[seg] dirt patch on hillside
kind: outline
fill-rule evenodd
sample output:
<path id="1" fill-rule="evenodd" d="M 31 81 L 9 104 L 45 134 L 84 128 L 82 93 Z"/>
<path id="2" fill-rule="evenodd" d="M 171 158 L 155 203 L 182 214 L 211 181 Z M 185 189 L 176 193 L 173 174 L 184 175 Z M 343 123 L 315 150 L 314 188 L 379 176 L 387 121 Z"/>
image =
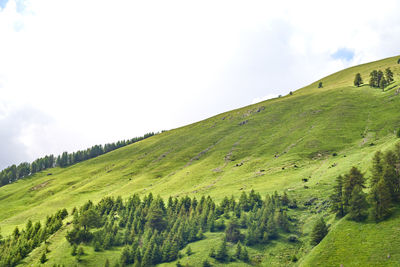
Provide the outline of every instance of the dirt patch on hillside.
<path id="1" fill-rule="evenodd" d="M 47 186 L 50 182 L 50 180 L 49 180 L 47 181 L 46 181 L 40 184 L 33 186 L 35 187 L 30 188 L 30 191 L 37 191 Z"/>
<path id="2" fill-rule="evenodd" d="M 193 162 L 194 161 L 199 160 L 202 156 L 208 152 L 213 148 L 220 142 L 221 142 L 223 138 L 220 139 L 213 144 L 197 154 L 196 156 L 191 159 L 190 160 L 184 167 L 186 167 L 190 166 Z"/>
<path id="3" fill-rule="evenodd" d="M 170 152 L 171 151 L 168 151 L 162 154 L 156 159 L 151 162 L 154 163 L 155 163 L 160 161 L 166 157 Z"/>

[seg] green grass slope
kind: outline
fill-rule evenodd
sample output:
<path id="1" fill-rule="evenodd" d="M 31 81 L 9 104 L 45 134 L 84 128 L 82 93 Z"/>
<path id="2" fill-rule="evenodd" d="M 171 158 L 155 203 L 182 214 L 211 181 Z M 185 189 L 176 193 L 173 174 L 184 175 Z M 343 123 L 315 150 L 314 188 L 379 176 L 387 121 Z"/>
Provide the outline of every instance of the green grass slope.
<path id="1" fill-rule="evenodd" d="M 400 79 L 400 68 L 395 57 L 350 68 L 321 79 L 325 87 L 317 89 L 318 81 L 287 96 L 266 101 L 218 115 L 209 119 L 166 132 L 87 161 L 65 168 L 54 168 L 0 188 L 0 225 L 3 235 L 9 234 L 16 225 L 24 225 L 27 220 L 41 220 L 63 207 L 69 209 L 81 205 L 88 200 L 97 201 L 108 195 L 119 195 L 126 197 L 134 193 L 146 194 L 150 192 L 163 196 L 209 195 L 218 201 L 228 194 L 237 196 L 243 191 L 255 190 L 262 194 L 287 190 L 290 195 L 301 201 L 313 197 L 326 199 L 331 190 L 334 179 L 338 174 L 345 173 L 352 166 L 359 166 L 368 176 L 368 166 L 375 151 L 390 148 L 396 141 L 395 132 L 400 126 L 400 95 L 396 94 Z M 352 85 L 356 73 L 360 71 L 365 83 L 369 78 L 369 72 L 373 69 L 383 69 L 390 67 L 395 74 L 395 81 L 383 91 L 365 85 L 357 88 Z M 262 264 L 286 265 L 290 263 L 287 258 L 277 259 L 291 245 L 279 242 L 272 246 L 259 248 L 251 252 L 251 256 L 263 255 Z M 54 248 L 49 256 L 49 264 L 57 263 L 56 258 L 69 253 L 65 239 L 60 234 L 52 238 Z M 295 214 L 301 223 L 305 244 L 315 215 L 313 209 L 304 214 Z M 315 254 L 324 243 L 312 250 L 305 263 L 314 266 L 320 259 Z M 292 248 L 289 253 L 297 253 L 299 257 L 305 258 L 311 248 L 306 246 Z M 92 260 L 106 258 L 97 253 L 90 252 L 86 257 L 87 267 Z M 192 249 L 201 251 L 211 238 L 194 243 Z M 338 222 L 328 237 L 335 236 L 336 228 L 344 227 L 351 222 Z M 29 265 L 29 259 L 35 262 L 36 253 L 40 255 L 38 247 L 24 262 Z M 340 250 L 331 249 L 327 258 L 340 256 Z M 383 223 L 381 228 L 389 233 L 391 225 Z M 119 252 L 106 251 L 110 259 Z M 200 257 L 202 252 L 198 252 L 191 257 Z M 309 178 L 307 183 L 302 182 L 302 178 Z M 365 264 L 369 258 L 362 258 Z M 69 255 L 64 257 L 67 264 Z M 184 263 L 190 259 L 181 259 Z"/>
<path id="2" fill-rule="evenodd" d="M 299 266 L 340 266 L 341 263 L 345 266 L 400 266 L 400 212 L 398 209 L 395 214 L 389 219 L 380 223 L 370 222 L 358 223 L 344 219 L 341 220 L 334 225 L 330 232 L 318 246 L 317 245 Z"/>

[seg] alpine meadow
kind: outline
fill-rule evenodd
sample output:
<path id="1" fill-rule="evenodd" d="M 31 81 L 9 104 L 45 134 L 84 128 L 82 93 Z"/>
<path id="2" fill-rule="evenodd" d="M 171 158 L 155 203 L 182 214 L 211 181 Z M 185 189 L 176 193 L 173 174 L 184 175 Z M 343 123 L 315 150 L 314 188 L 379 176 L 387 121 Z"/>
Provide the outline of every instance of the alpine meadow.
<path id="1" fill-rule="evenodd" d="M 33 163 L 16 164 L 1 172 L 0 203 L 0 266 L 301 266 L 400 266 L 400 57 L 397 56 L 345 69 L 285 95 L 221 114 L 199 122 L 179 128 L 90 149 L 83 151 L 44 158 Z"/>

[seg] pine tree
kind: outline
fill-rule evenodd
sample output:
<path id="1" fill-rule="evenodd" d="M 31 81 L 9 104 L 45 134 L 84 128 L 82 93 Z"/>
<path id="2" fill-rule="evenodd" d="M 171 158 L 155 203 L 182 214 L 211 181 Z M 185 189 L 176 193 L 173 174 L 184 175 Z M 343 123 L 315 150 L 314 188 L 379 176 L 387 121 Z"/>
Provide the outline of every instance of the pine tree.
<path id="1" fill-rule="evenodd" d="M 17 240 L 19 238 L 20 234 L 20 232 L 18 226 L 16 226 L 16 228 L 14 230 L 12 236 L 13 234 L 14 240 Z"/>
<path id="2" fill-rule="evenodd" d="M 366 198 L 366 194 L 362 191 L 362 187 L 360 185 L 356 185 L 353 190 L 351 196 L 351 198 L 349 202 L 349 215 L 350 219 L 357 221 L 362 221 L 367 217 L 367 213 L 368 205 Z"/>
<path id="3" fill-rule="evenodd" d="M 378 79 L 378 74 L 377 70 L 373 70 L 370 74 L 370 79 L 369 83 L 370 87 L 378 87 L 379 84 Z"/>
<path id="4" fill-rule="evenodd" d="M 345 214 L 343 202 L 343 178 L 340 174 L 336 179 L 336 183 L 334 187 L 334 192 L 330 197 L 330 199 L 332 203 L 331 210 L 339 217 L 343 217 Z"/>
<path id="5" fill-rule="evenodd" d="M 97 242 L 94 242 L 94 251 L 99 252 L 101 250 L 101 246 L 99 241 L 95 241 Z"/>
<path id="6" fill-rule="evenodd" d="M 216 253 L 215 258 L 219 261 L 223 262 L 227 261 L 229 257 L 227 249 L 227 244 L 225 239 L 221 244 L 219 248 Z"/>
<path id="7" fill-rule="evenodd" d="M 287 191 L 285 191 L 281 199 L 282 204 L 283 206 L 287 206 L 288 205 L 290 201 L 286 192 Z"/>
<path id="8" fill-rule="evenodd" d="M 277 221 L 280 228 L 286 232 L 289 232 L 289 222 L 286 211 L 280 211 L 278 214 Z"/>
<path id="9" fill-rule="evenodd" d="M 348 212 L 349 206 L 349 204 L 354 187 L 358 185 L 359 186 L 363 188 L 365 183 L 365 179 L 363 175 L 356 167 L 352 167 L 349 173 L 344 176 L 343 198 L 343 202 L 345 210 L 345 212 Z"/>
<path id="10" fill-rule="evenodd" d="M 324 83 L 320 82 L 319 81 L 318 88 L 323 88 L 323 84 Z"/>
<path id="11" fill-rule="evenodd" d="M 380 87 L 382 82 L 382 79 L 384 79 L 384 75 L 382 71 L 380 69 L 377 73 L 377 86 L 375 87 Z"/>
<path id="12" fill-rule="evenodd" d="M 172 243 L 169 257 L 169 261 L 173 261 L 177 259 L 179 251 L 179 247 L 177 243 L 178 242 L 173 242 L 173 245 Z"/>
<path id="13" fill-rule="evenodd" d="M 246 236 L 245 243 L 247 246 L 251 246 L 257 243 L 258 241 L 256 235 L 256 230 L 254 226 L 250 226 Z"/>
<path id="14" fill-rule="evenodd" d="M 192 250 L 190 246 L 189 245 L 186 251 L 187 256 L 189 256 L 193 254 Z"/>
<path id="15" fill-rule="evenodd" d="M 41 256 L 40 261 L 43 265 L 47 260 L 45 252 L 43 252 Z"/>
<path id="16" fill-rule="evenodd" d="M 75 243 L 72 247 L 71 254 L 73 256 L 75 256 L 77 253 L 77 246 Z"/>
<path id="17" fill-rule="evenodd" d="M 243 191 L 239 199 L 239 204 L 240 208 L 244 211 L 249 211 L 249 203 L 248 198 L 246 192 Z"/>
<path id="18" fill-rule="evenodd" d="M 225 231 L 226 240 L 229 242 L 235 243 L 242 239 L 242 235 L 240 232 L 238 223 L 236 218 L 234 216 L 228 225 L 227 229 Z"/>
<path id="19" fill-rule="evenodd" d="M 266 232 L 268 236 L 268 239 L 274 239 L 276 238 L 278 234 L 276 224 L 274 219 L 272 218 L 274 217 L 270 217 L 268 220 L 266 227 Z"/>
<path id="20" fill-rule="evenodd" d="M 246 247 L 243 247 L 243 248 L 240 255 L 240 260 L 244 261 L 245 262 L 249 262 L 249 257 L 248 252 Z"/>
<path id="21" fill-rule="evenodd" d="M 371 204 L 370 215 L 375 221 L 380 221 L 390 216 L 390 209 L 392 202 L 390 191 L 387 185 L 383 179 L 383 177 L 382 179 L 372 187 L 370 192 L 369 195 L 369 200 Z"/>
<path id="22" fill-rule="evenodd" d="M 215 258 L 216 257 L 215 250 L 213 247 L 210 251 L 209 255 L 211 258 Z"/>
<path id="23" fill-rule="evenodd" d="M 162 257 L 163 261 L 169 261 L 170 252 L 171 248 L 171 244 L 168 239 L 164 244 L 162 248 Z"/>
<path id="24" fill-rule="evenodd" d="M 318 219 L 314 226 L 311 233 L 311 243 L 312 245 L 316 245 L 319 244 L 326 235 L 328 232 L 328 230 L 325 222 L 323 218 L 321 216 L 319 220 Z"/>
<path id="25" fill-rule="evenodd" d="M 390 83 L 394 80 L 393 77 L 393 73 L 390 68 L 386 68 L 385 70 L 385 74 L 386 80 L 389 84 Z"/>
<path id="26" fill-rule="evenodd" d="M 240 241 L 237 243 L 237 245 L 235 253 L 235 257 L 238 259 L 240 259 L 240 256 L 242 252 L 242 247 Z"/>
<path id="27" fill-rule="evenodd" d="M 392 201 L 394 202 L 398 201 L 400 191 L 399 188 L 399 177 L 396 170 L 395 164 L 391 165 L 386 163 L 385 166 L 383 173 L 383 177 L 382 177 L 385 183 L 388 187 L 389 188 L 390 196 L 392 197 Z"/>
<path id="28" fill-rule="evenodd" d="M 139 262 L 141 261 L 137 261 L 135 260 L 133 267 L 142 267 L 141 263 Z"/>
<path id="29" fill-rule="evenodd" d="M 151 266 L 153 264 L 152 253 L 152 247 L 148 246 L 144 254 L 142 261 L 142 266 L 147 267 L 147 266 Z"/>
<path id="30" fill-rule="evenodd" d="M 84 250 L 83 247 L 79 247 L 77 251 L 77 253 L 76 257 L 79 262 L 84 254 Z"/>
<path id="31" fill-rule="evenodd" d="M 120 260 L 123 265 L 125 264 L 129 264 L 134 262 L 131 259 L 131 252 L 129 247 L 127 245 L 122 251 L 121 255 Z"/>
<path id="32" fill-rule="evenodd" d="M 204 234 L 202 228 L 200 228 L 196 236 L 197 241 L 198 240 L 202 240 L 204 238 Z"/>
<path id="33" fill-rule="evenodd" d="M 134 259 L 135 265 L 139 264 L 139 267 L 142 260 L 141 251 L 139 247 L 139 245 L 136 249 L 135 256 L 134 254 Z"/>
<path id="34" fill-rule="evenodd" d="M 148 214 L 147 218 L 147 222 L 149 226 L 153 229 L 157 229 L 158 231 L 162 231 L 166 226 L 166 222 L 163 215 L 163 210 L 159 207 L 155 205 L 153 206 L 152 206 Z"/>
<path id="35" fill-rule="evenodd" d="M 242 228 L 247 228 L 248 218 L 245 212 L 242 211 L 240 217 L 239 226 Z"/>
<path id="36" fill-rule="evenodd" d="M 363 84 L 363 81 L 360 73 L 357 73 L 354 80 L 354 85 L 358 87 L 362 84 Z"/>
<path id="37" fill-rule="evenodd" d="M 381 178 L 383 174 L 384 165 L 383 158 L 382 160 L 383 155 L 381 151 L 377 151 L 374 155 L 373 160 L 373 165 L 371 171 L 372 173 L 371 182 L 370 186 L 373 187 L 378 183 Z"/>
<path id="38" fill-rule="evenodd" d="M 386 77 L 382 77 L 380 80 L 379 84 L 379 88 L 382 89 L 383 92 L 384 90 L 388 84 L 388 81 L 384 78 Z"/>
<path id="39" fill-rule="evenodd" d="M 158 244 L 156 243 L 155 243 L 152 250 L 152 261 L 154 265 L 155 265 L 161 262 L 162 260 L 162 255 Z"/>

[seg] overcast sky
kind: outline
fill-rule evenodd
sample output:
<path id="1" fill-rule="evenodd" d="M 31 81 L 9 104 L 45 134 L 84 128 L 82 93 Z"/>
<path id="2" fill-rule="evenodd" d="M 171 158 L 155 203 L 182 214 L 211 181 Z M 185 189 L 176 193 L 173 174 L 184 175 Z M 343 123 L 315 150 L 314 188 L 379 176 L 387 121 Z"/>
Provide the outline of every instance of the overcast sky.
<path id="1" fill-rule="evenodd" d="M 0 168 L 49 154 L 55 154 L 142 135 L 147 132 L 179 127 L 229 110 L 247 105 L 300 88 L 331 73 L 350 66 L 400 54 L 400 1 L 231 1 L 172 1 L 30 0 L 0 0 Z"/>

